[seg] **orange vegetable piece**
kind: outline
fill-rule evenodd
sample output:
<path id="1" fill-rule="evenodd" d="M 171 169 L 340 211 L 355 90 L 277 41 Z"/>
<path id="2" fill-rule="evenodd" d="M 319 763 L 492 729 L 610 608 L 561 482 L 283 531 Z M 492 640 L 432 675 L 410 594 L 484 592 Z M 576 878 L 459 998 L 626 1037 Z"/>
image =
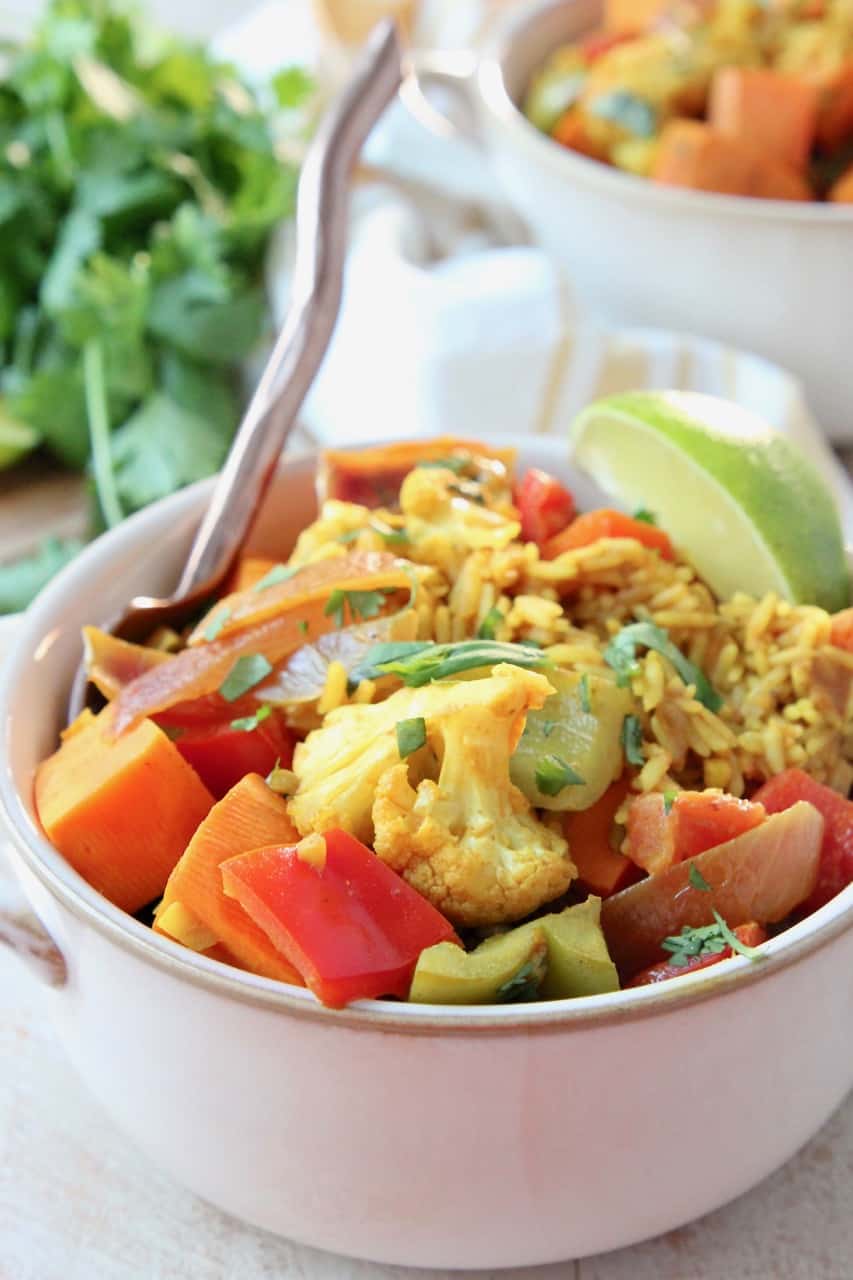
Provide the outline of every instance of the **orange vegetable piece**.
<path id="1" fill-rule="evenodd" d="M 672 7 L 672 0 L 606 0 L 604 20 L 605 27 L 612 31 L 620 32 L 641 33 L 650 27 Z"/>
<path id="2" fill-rule="evenodd" d="M 300 646 L 333 629 L 335 620 L 324 613 L 332 590 L 339 585 L 347 589 L 370 589 L 399 586 L 403 582 L 408 591 L 411 583 L 401 562 L 383 552 L 356 552 L 309 566 L 296 577 L 256 594 L 258 599 L 269 594 L 278 602 L 278 613 L 214 640 L 187 648 L 167 662 L 146 673 L 121 690 L 116 700 L 116 732 L 122 732 L 146 716 L 159 716 L 177 705 L 212 697 L 203 717 L 208 720 L 243 714 L 218 696 L 218 690 L 240 655 L 261 654 L 274 666 L 287 658 Z M 265 602 L 259 606 L 239 605 L 244 614 L 252 606 L 264 613 L 270 608 Z M 244 603 L 247 592 L 231 599 Z"/>
<path id="3" fill-rule="evenodd" d="M 607 157 L 607 149 L 592 139 L 586 126 L 583 113 L 576 105 L 566 111 L 555 124 L 551 132 L 551 137 L 560 144 L 578 153 L 600 161 L 605 161 Z"/>
<path id="4" fill-rule="evenodd" d="M 711 86 L 708 116 L 710 125 L 724 135 L 745 141 L 765 155 L 774 158 L 796 171 L 805 171 L 814 143 L 818 117 L 819 95 L 816 87 L 800 77 L 763 67 L 746 67 L 728 66 L 716 71 Z"/>
<path id="5" fill-rule="evenodd" d="M 510 478 L 514 469 L 516 453 L 515 448 L 497 448 L 480 442 L 450 437 L 438 437 L 433 439 L 390 443 L 356 451 L 325 450 L 321 456 L 317 482 L 320 499 L 332 498 L 372 507 L 396 505 L 402 480 L 420 462 L 462 455 L 488 460 L 503 467 Z"/>
<path id="6" fill-rule="evenodd" d="M 553 559 L 566 551 L 580 548 L 605 538 L 630 538 L 651 549 L 658 550 L 664 559 L 672 560 L 674 555 L 670 539 L 664 531 L 649 523 L 635 519 L 620 512 L 609 509 L 601 509 L 579 515 L 568 527 L 548 541 L 542 549 L 543 559 Z"/>
<path id="7" fill-rule="evenodd" d="M 628 808 L 625 853 L 636 864 L 652 875 L 658 874 L 678 862 L 693 858 L 761 824 L 767 817 L 765 807 L 710 788 L 703 792 L 685 791 L 677 793 L 667 814 L 665 798 L 660 792 L 637 796 Z"/>
<path id="8" fill-rule="evenodd" d="M 284 801 L 272 792 L 258 774 L 248 774 L 212 808 L 193 836 L 169 878 L 154 926 L 158 932 L 166 932 L 161 923 L 168 908 L 177 902 L 185 907 L 244 968 L 259 975 L 302 985 L 302 980 L 294 968 L 277 950 L 266 935 L 245 913 L 240 905 L 223 893 L 220 866 L 228 859 L 271 843 L 295 843 L 300 836 L 288 817 Z"/>
<path id="9" fill-rule="evenodd" d="M 853 165 L 850 166 L 834 184 L 830 190 L 828 197 L 830 201 L 838 203 L 849 203 L 853 204 Z"/>
<path id="10" fill-rule="evenodd" d="M 87 626 L 82 629 L 86 669 L 89 678 L 105 698 L 112 699 L 126 686 L 139 676 L 170 660 L 171 655 L 164 651 L 124 641 L 93 626 Z"/>
<path id="11" fill-rule="evenodd" d="M 665 184 L 717 193 L 789 200 L 810 200 L 813 192 L 802 175 L 740 138 L 728 137 L 700 121 L 677 119 L 665 124 L 656 153 L 652 177 Z"/>
<path id="12" fill-rule="evenodd" d="M 252 587 L 272 570 L 279 561 L 263 557 L 241 556 L 234 568 L 227 583 L 227 592 L 232 593 L 244 591 Z"/>
<path id="13" fill-rule="evenodd" d="M 194 831 L 213 805 L 213 798 L 164 732 L 147 719 L 119 739 L 112 738 L 113 705 L 96 716 L 84 712 L 56 752 L 37 767 L 34 803 L 48 838 L 79 873 L 116 906 L 134 913 L 159 895 Z"/>
<path id="14" fill-rule="evenodd" d="M 616 814 L 628 793 L 631 779 L 627 775 L 612 784 L 596 803 L 586 810 L 566 813 L 564 817 L 564 832 L 580 880 L 592 894 L 605 898 L 627 886 L 636 875 L 635 864 L 611 846 L 611 838 Z"/>
<path id="15" fill-rule="evenodd" d="M 383 551 L 353 551 L 345 555 L 329 557 L 301 567 L 288 577 L 260 590 L 254 587 L 221 598 L 195 628 L 188 641 L 190 646 L 207 644 L 211 626 L 215 625 L 215 638 L 219 640 L 280 615 L 298 609 L 302 610 L 300 616 L 310 623 L 312 619 L 304 607 L 320 602 L 324 608 L 332 591 L 338 589 L 366 591 L 381 590 L 410 590 L 411 584 L 408 567 L 393 555 Z"/>
<path id="16" fill-rule="evenodd" d="M 849 58 L 841 64 L 830 78 L 819 85 L 821 93 L 817 130 L 817 140 L 820 147 L 831 153 L 839 148 L 853 136 L 853 58 Z"/>
<path id="17" fill-rule="evenodd" d="M 611 955 L 622 977 L 629 978 L 659 959 L 661 940 L 677 934 L 684 926 L 697 927 L 714 923 L 714 908 L 731 928 L 754 921 L 764 925 L 782 920 L 812 894 L 817 880 L 824 824 L 821 814 L 809 803 L 799 803 L 784 812 L 767 818 L 761 825 L 686 862 L 680 862 L 660 874 L 646 878 L 603 901 L 601 922 Z M 690 880 L 690 867 L 697 869 L 710 887 L 710 892 L 696 887 Z"/>
<path id="18" fill-rule="evenodd" d="M 831 643 L 835 646 L 853 652 L 853 608 L 848 608 L 833 615 L 831 625 Z"/>

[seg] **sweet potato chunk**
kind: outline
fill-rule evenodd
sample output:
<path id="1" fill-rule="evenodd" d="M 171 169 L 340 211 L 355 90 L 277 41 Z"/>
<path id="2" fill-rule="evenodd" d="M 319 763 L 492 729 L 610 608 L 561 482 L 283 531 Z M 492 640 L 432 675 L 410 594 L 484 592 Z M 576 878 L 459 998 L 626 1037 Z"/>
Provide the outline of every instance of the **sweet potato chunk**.
<path id="1" fill-rule="evenodd" d="M 712 82 L 708 118 L 712 128 L 729 137 L 742 140 L 757 148 L 762 154 L 775 159 L 797 171 L 805 170 L 814 142 L 818 116 L 819 96 L 817 88 L 800 77 L 762 67 L 744 67 L 728 66 L 717 71 Z"/>
<path id="2" fill-rule="evenodd" d="M 134 913 L 158 896 L 195 830 L 209 812 L 214 800 L 192 768 L 187 764 L 164 732 L 149 720 L 143 720 L 126 734 L 112 738 L 113 707 L 109 706 L 96 717 L 86 711 L 65 735 L 59 749 L 39 765 L 35 780 L 35 801 L 39 818 L 48 837 L 71 865 L 95 888 L 118 907 Z"/>
<path id="3" fill-rule="evenodd" d="M 662 132 L 653 170 L 653 177 L 664 184 L 723 194 L 794 200 L 808 200 L 812 198 L 811 188 L 802 176 L 779 161 L 764 154 L 747 142 L 726 136 L 699 121 L 678 119 L 667 124 Z"/>
<path id="4" fill-rule="evenodd" d="M 296 843 L 300 836 L 288 817 L 284 802 L 269 789 L 258 774 L 248 774 L 212 808 L 196 832 L 168 880 L 162 902 L 158 908 L 155 929 L 192 946 L 192 936 L 180 923 L 170 931 L 170 908 L 179 903 L 184 910 L 171 916 L 179 922 L 188 913 L 200 940 L 210 945 L 213 938 L 245 968 L 259 975 L 302 985 L 302 979 L 237 902 L 223 893 L 220 865 L 228 859 L 267 845 Z M 210 932 L 201 938 L 200 926 Z"/>

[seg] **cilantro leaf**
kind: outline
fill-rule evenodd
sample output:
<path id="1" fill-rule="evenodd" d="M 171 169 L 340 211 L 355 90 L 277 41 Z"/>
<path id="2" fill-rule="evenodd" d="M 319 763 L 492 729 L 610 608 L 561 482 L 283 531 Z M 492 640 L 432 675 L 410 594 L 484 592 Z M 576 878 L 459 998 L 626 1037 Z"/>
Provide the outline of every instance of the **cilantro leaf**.
<path id="1" fill-rule="evenodd" d="M 642 523 L 645 523 L 656 527 L 658 523 L 656 516 L 651 512 L 644 508 L 639 508 L 634 512 L 633 519 Z"/>
<path id="2" fill-rule="evenodd" d="M 759 960 L 764 958 L 764 953 L 758 948 L 749 946 L 741 941 L 718 912 L 714 910 L 713 915 L 722 936 L 727 944 L 735 953 L 752 960 Z"/>
<path id="3" fill-rule="evenodd" d="M 227 702 L 234 702 L 261 682 L 272 672 L 273 668 L 269 661 L 261 654 L 249 654 L 238 657 L 219 689 L 220 694 Z"/>
<path id="4" fill-rule="evenodd" d="M 478 638 L 483 639 L 494 640 L 497 629 L 504 621 L 504 614 L 497 606 L 493 606 L 487 613 L 483 619 L 478 629 L 477 634 Z"/>
<path id="5" fill-rule="evenodd" d="M 675 789 L 668 789 L 663 792 L 664 808 L 665 815 L 669 815 L 677 797 L 678 793 Z"/>
<path id="6" fill-rule="evenodd" d="M 288 580 L 296 575 L 300 570 L 300 566 L 290 566 L 279 564 L 274 566 L 260 579 L 252 585 L 251 591 L 256 593 Z"/>
<path id="7" fill-rule="evenodd" d="M 638 622 L 624 626 L 610 642 L 604 652 L 604 660 L 617 673 L 617 684 L 627 685 L 638 670 L 637 649 L 642 648 L 655 650 L 671 663 L 685 684 L 695 686 L 697 700 L 714 713 L 722 707 L 722 699 L 699 668 L 687 659 L 669 639 L 666 630 L 650 622 Z"/>
<path id="8" fill-rule="evenodd" d="M 228 439 L 210 422 L 183 408 L 161 392 L 154 392 L 112 436 L 112 454 L 119 497 L 128 510 L 136 510 L 186 485 L 213 473 L 219 468 L 227 451 Z"/>
<path id="9" fill-rule="evenodd" d="M 399 721 L 396 726 L 396 736 L 399 754 L 402 760 L 425 745 L 427 739 L 425 721 L 423 717 L 417 717 Z"/>
<path id="10" fill-rule="evenodd" d="M 272 707 L 268 704 L 263 704 L 251 715 L 244 717 L 235 719 L 230 722 L 230 726 L 233 730 L 238 731 L 250 732 L 257 728 L 261 723 L 269 717 L 272 711 Z"/>
<path id="11" fill-rule="evenodd" d="M 645 763 L 645 757 L 642 744 L 642 727 L 637 715 L 626 715 L 623 721 L 621 739 L 627 762 L 641 768 Z"/>
<path id="12" fill-rule="evenodd" d="M 374 618 L 380 613 L 388 597 L 394 594 L 396 588 L 380 589 L 375 591 L 353 590 L 334 588 L 324 609 L 324 615 L 333 619 L 336 627 L 340 630 L 345 624 L 347 606 L 352 622 Z"/>
<path id="13" fill-rule="evenodd" d="M 688 880 L 692 887 L 702 892 L 711 892 L 711 886 L 696 865 L 694 861 L 691 860 L 688 873 Z"/>
<path id="14" fill-rule="evenodd" d="M 433 681 L 454 676 L 464 671 L 506 663 L 529 669 L 550 666 L 549 661 L 540 650 L 528 645 L 482 640 L 475 640 L 443 644 L 413 641 L 388 642 L 372 646 L 350 676 L 352 685 L 368 679 L 378 679 L 387 675 L 397 675 L 407 687 L 420 687 Z"/>
<path id="15" fill-rule="evenodd" d="M 684 926 L 679 934 L 664 938 L 660 947 L 672 956 L 672 963 L 678 966 L 684 966 L 694 957 L 718 954 L 725 950 L 729 944 L 720 929 L 718 923 L 712 925 L 697 927 Z"/>
<path id="16" fill-rule="evenodd" d="M 554 754 L 549 754 L 540 759 L 535 770 L 535 780 L 538 790 L 544 795 L 555 796 L 568 786 L 583 785 L 585 780 L 567 761 Z"/>
<path id="17" fill-rule="evenodd" d="M 35 553 L 5 564 L 0 564 L 0 613 L 13 613 L 24 610 L 52 577 L 78 554 L 84 544 L 78 539 L 60 539 L 53 537 L 45 540 Z"/>
<path id="18" fill-rule="evenodd" d="M 521 1003 L 534 1001 L 538 998 L 547 967 L 547 949 L 536 953 L 509 979 L 497 989 L 496 1003 Z"/>
<path id="19" fill-rule="evenodd" d="M 592 707 L 591 707 L 590 684 L 588 673 L 584 673 L 581 677 L 579 684 L 579 689 L 580 703 L 582 711 L 587 714 L 591 713 Z"/>

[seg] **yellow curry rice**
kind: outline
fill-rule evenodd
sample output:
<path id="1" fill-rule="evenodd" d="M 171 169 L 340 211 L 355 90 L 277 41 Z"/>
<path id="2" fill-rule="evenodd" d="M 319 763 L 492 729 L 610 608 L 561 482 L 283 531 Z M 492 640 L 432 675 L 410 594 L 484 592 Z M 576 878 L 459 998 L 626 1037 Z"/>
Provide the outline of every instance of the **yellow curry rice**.
<path id="1" fill-rule="evenodd" d="M 702 668 L 724 701 L 717 714 L 702 704 L 666 659 L 653 650 L 640 657 L 631 685 L 642 727 L 644 763 L 633 783 L 637 790 L 659 790 L 680 786 L 718 787 L 734 794 L 791 766 L 803 767 L 815 778 L 845 793 L 853 780 L 850 689 L 853 655 L 830 644 L 830 615 L 818 607 L 793 605 L 771 594 L 757 601 L 742 594 L 720 604 L 688 563 L 667 560 L 632 539 L 610 538 L 544 561 L 535 545 L 515 539 L 503 547 L 466 549 L 432 529 L 427 543 L 415 539 L 399 553 L 415 563 L 426 564 L 415 604 L 418 638 L 447 642 L 474 637 L 486 617 L 497 618 L 493 632 L 496 640 L 537 642 L 560 667 L 607 673 L 603 650 L 623 625 L 645 619 L 661 627 L 690 660 Z M 334 520 L 320 520 L 300 559 L 340 553 L 333 539 Z M 322 710 L 347 700 L 339 672 L 332 671 Z M 381 549 L 382 538 L 369 528 L 359 534 L 359 547 Z M 358 517 L 334 503 L 346 529 L 358 527 Z M 372 689 L 357 692 L 359 702 L 375 695 Z"/>

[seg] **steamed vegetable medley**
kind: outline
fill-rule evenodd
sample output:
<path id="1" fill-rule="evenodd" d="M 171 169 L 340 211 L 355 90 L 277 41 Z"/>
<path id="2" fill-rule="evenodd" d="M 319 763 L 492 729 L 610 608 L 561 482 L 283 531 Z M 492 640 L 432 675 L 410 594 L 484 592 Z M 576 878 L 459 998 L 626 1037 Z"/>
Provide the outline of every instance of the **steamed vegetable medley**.
<path id="1" fill-rule="evenodd" d="M 559 143 L 589 157 L 669 185 L 721 193 L 778 199 L 853 202 L 853 3 L 849 0 L 606 0 L 604 28 L 556 50 L 533 80 L 524 105 L 529 120 Z"/>
<path id="2" fill-rule="evenodd" d="M 320 510 L 284 562 L 243 558 L 226 593 L 183 635 L 159 631 L 142 647 L 85 629 L 88 673 L 106 700 L 100 713 L 83 712 L 36 774 L 35 797 L 44 831 L 77 871 L 112 902 L 194 951 L 269 978 L 307 986 L 328 1006 L 372 996 L 435 1003 L 491 1003 L 575 997 L 673 978 L 737 954 L 760 959 L 767 936 L 825 903 L 853 879 L 851 696 L 853 613 L 767 597 L 718 600 L 648 512 L 576 511 L 571 493 L 541 470 L 515 477 L 513 452 L 446 439 L 324 457 L 320 473 Z"/>

